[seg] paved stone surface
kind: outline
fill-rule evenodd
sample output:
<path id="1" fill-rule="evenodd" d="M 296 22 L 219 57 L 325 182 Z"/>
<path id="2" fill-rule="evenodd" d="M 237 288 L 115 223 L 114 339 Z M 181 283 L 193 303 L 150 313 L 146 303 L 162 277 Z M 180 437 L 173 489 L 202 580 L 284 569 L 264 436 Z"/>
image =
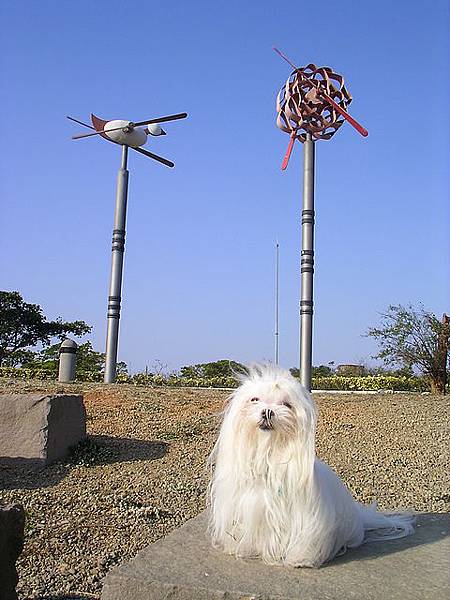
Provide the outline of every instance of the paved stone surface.
<path id="1" fill-rule="evenodd" d="M 25 514 L 22 505 L 8 505 L 6 506 L 0 506 L 0 600 L 17 600 L 16 587 L 18 581 L 18 577 L 16 567 L 16 561 L 23 549 L 24 537 Z"/>
<path id="2" fill-rule="evenodd" d="M 70 446 L 77 443 L 86 437 L 86 415 L 82 396 L 78 395 L 9 394 L 0 395 L 0 464 L 12 465 L 21 464 L 41 466 L 46 465 L 64 456 Z"/>
<path id="3" fill-rule="evenodd" d="M 368 544 L 352 551 L 319 569 L 297 569 L 285 567 L 269 567 L 256 560 L 237 560 L 212 549 L 205 532 L 206 514 L 202 513 L 165 538 L 147 547 L 131 561 L 122 564 L 106 575 L 101 600 L 361 600 L 443 600 L 450 584 L 449 555 L 450 515 L 436 513 L 419 515 L 415 535 L 398 540 Z"/>

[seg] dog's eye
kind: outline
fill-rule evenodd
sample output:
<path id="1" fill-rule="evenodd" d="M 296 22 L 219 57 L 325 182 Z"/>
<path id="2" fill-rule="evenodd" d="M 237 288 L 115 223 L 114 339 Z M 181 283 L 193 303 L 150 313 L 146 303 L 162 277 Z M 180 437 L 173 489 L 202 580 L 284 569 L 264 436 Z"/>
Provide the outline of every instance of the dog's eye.
<path id="1" fill-rule="evenodd" d="M 249 401 L 254 402 L 258 402 L 259 400 L 259 398 L 255 397 L 254 397 Z"/>
<path id="2" fill-rule="evenodd" d="M 292 409 L 292 405 L 289 402 L 285 401 L 282 403 L 286 408 L 291 409 Z"/>

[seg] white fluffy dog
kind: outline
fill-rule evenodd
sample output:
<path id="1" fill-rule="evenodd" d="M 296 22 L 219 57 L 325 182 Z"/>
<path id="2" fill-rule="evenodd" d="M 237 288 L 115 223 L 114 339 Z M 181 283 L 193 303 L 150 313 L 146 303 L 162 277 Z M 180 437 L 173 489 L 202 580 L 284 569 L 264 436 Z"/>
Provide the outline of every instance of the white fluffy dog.
<path id="1" fill-rule="evenodd" d="M 265 563 L 291 565 L 297 567 L 317 567 L 349 548 L 358 546 L 367 541 L 395 539 L 412 534 L 414 518 L 408 514 L 383 514 L 377 511 L 375 505 L 364 506 L 355 501 L 336 473 L 315 457 L 316 408 L 312 397 L 288 371 L 269 365 L 256 365 L 249 368 L 247 375 L 242 377 L 240 387 L 230 396 L 217 442 L 210 457 L 210 464 L 214 465 L 214 473 L 209 489 L 209 528 L 214 546 L 238 557 L 260 557 Z"/>

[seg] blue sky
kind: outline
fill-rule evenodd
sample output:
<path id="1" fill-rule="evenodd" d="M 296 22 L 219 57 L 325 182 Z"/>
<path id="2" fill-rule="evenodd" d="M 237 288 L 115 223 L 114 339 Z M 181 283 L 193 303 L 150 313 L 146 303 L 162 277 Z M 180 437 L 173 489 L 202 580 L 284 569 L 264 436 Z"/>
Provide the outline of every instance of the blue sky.
<path id="1" fill-rule="evenodd" d="M 138 120 L 186 110 L 190 118 L 166 125 L 167 137 L 154 139 L 145 147 L 177 162 L 173 171 L 135 153 L 130 153 L 130 186 L 119 358 L 137 371 L 159 359 L 172 370 L 182 365 L 225 358 L 245 361 L 274 358 L 274 240 L 280 241 L 280 363 L 290 367 L 298 363 L 298 309 L 302 147 L 296 146 L 287 172 L 279 170 L 289 137 L 275 127 L 275 96 L 291 70 L 271 49 L 276 44 L 298 64 L 326 65 L 343 74 L 354 99 L 350 111 L 370 132 L 365 140 L 346 123 L 331 141 L 316 144 L 316 245 L 314 363 L 369 361 L 376 348 L 371 340 L 360 336 L 390 303 L 421 303 L 438 315 L 450 309 L 449 261 L 449 6 L 447 1 L 307 2 L 210 2 L 2 1 L 0 17 L 5 26 L 0 40 L 2 126 L 0 271 L 2 289 L 19 290 L 27 301 L 41 303 L 48 318 L 83 319 L 95 327 L 90 338 L 97 349 L 104 349 L 112 224 L 119 148 L 101 139 L 71 140 L 82 128 L 64 119 L 67 114 L 87 121 L 91 111 L 105 119 L 121 118 Z"/>

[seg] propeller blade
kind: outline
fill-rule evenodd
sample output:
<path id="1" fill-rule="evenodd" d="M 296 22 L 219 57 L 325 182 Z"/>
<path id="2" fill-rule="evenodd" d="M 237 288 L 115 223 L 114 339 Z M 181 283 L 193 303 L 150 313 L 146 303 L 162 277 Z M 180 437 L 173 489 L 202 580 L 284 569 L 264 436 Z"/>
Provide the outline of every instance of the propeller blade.
<path id="1" fill-rule="evenodd" d="M 291 136 L 289 144 L 283 160 L 281 168 L 283 171 L 287 168 L 292 151 L 295 140 L 295 136 Z"/>
<path id="2" fill-rule="evenodd" d="M 136 126 L 141 126 L 154 123 L 159 123 L 176 120 L 185 118 L 188 116 L 187 113 L 178 113 L 180 114 L 176 114 L 158 118 L 133 123 L 135 127 Z"/>
<path id="3" fill-rule="evenodd" d="M 344 119 L 348 121 L 362 136 L 367 137 L 369 132 L 359 123 L 347 112 L 343 109 L 325 92 L 318 88 L 316 88 L 318 93 L 324 97 L 328 102 L 328 103 L 332 105 L 338 113 L 342 115 Z"/>
<path id="4" fill-rule="evenodd" d="M 298 67 L 291 62 L 288 57 L 277 48 L 273 46 L 274 47 L 272 47 L 275 52 L 279 54 L 279 56 L 285 60 L 293 69 L 297 71 L 298 69 Z"/>
<path id="5" fill-rule="evenodd" d="M 90 129 L 94 130 L 94 127 L 70 116 L 66 116 L 66 118 L 77 123 L 82 125 Z"/>
<path id="6" fill-rule="evenodd" d="M 132 149 L 140 153 L 161 163 L 171 168 L 175 166 L 174 163 L 166 159 L 148 151 L 138 147 L 129 147 Z"/>
<path id="7" fill-rule="evenodd" d="M 180 114 L 171 115 L 159 118 L 147 120 L 139 122 L 130 122 L 129 127 L 132 129 L 145 125 L 170 121 L 186 118 L 188 113 L 178 113 Z M 126 128 L 122 126 L 123 127 L 114 128 L 107 130 L 103 129 L 103 130 L 88 134 L 82 134 L 71 137 L 75 140 L 102 134 L 108 134 L 109 132 L 118 131 Z"/>
<path id="8" fill-rule="evenodd" d="M 117 131 L 125 129 L 126 126 L 121 126 L 123 127 L 114 128 L 107 130 L 96 131 L 95 133 L 83 134 L 72 136 L 72 139 L 79 139 L 93 136 L 101 134 L 107 134 L 111 132 Z M 134 128 L 134 123 L 133 126 Z"/>

